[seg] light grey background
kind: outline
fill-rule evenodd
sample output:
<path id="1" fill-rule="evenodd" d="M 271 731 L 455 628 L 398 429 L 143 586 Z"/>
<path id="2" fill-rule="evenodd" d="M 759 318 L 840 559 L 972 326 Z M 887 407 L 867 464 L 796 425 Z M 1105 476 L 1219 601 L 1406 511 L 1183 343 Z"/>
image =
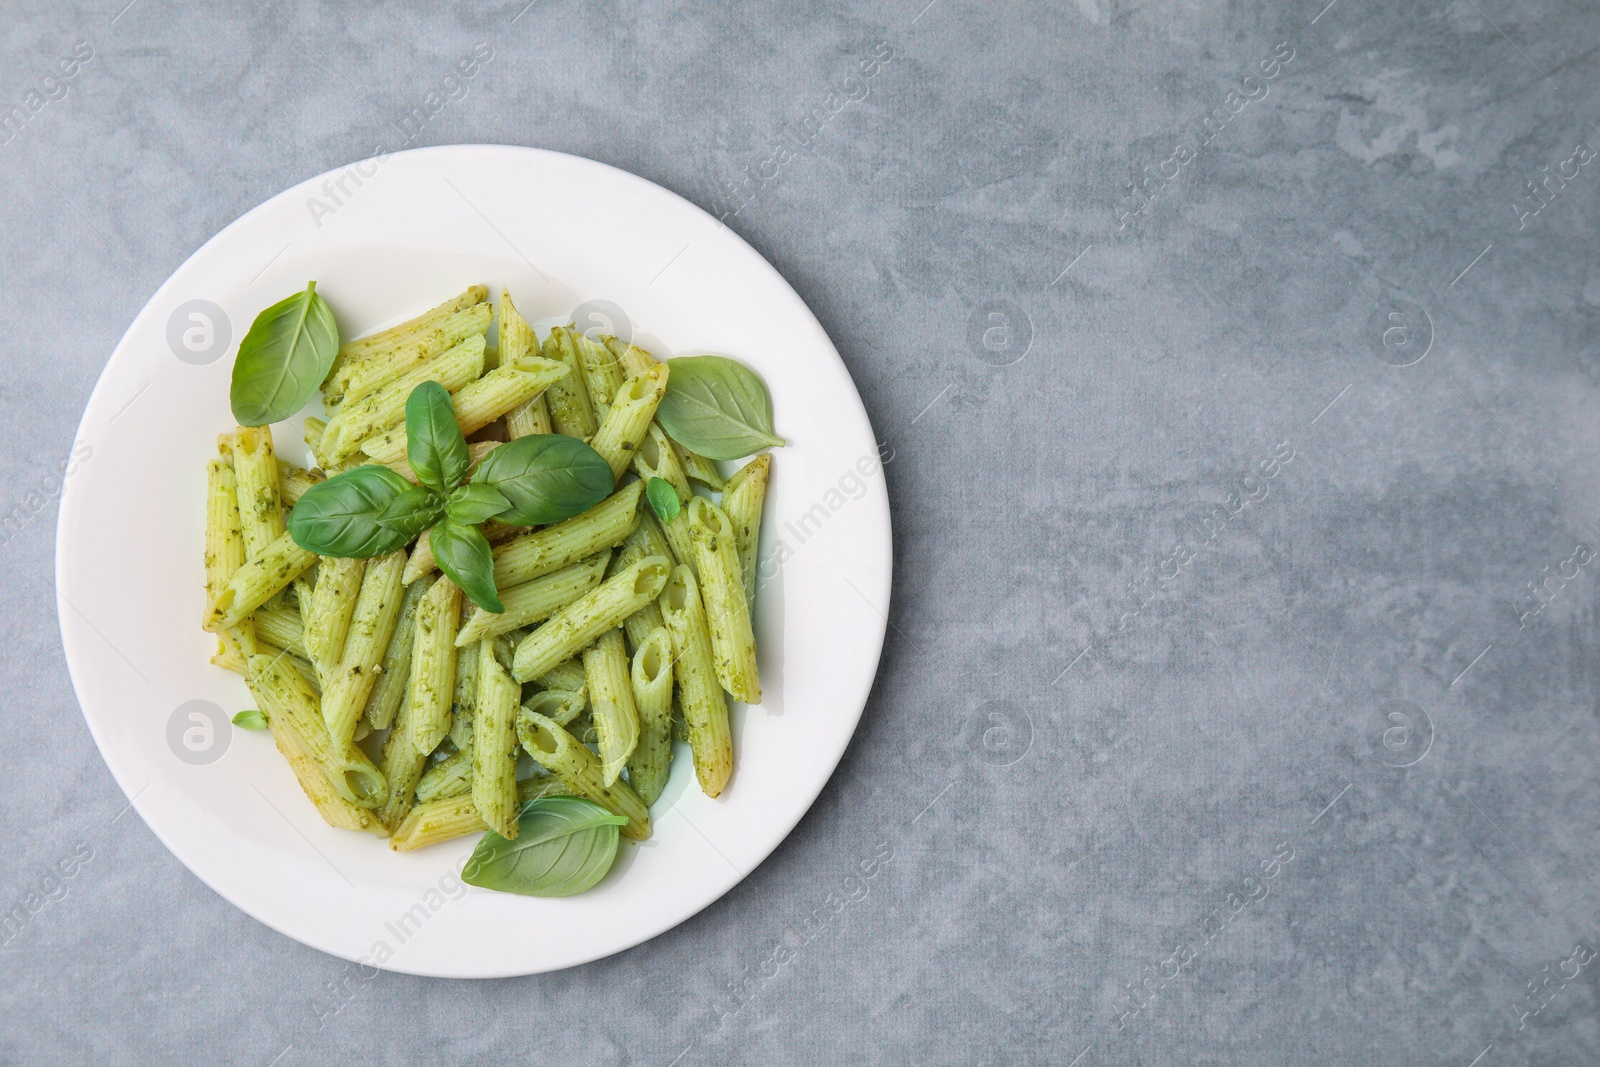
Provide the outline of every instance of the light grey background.
<path id="1" fill-rule="evenodd" d="M 870 5 L 581 3 L 345 4 L 33 1 L 0 9 L 1 105 L 12 108 L 81 40 L 95 58 L 0 151 L 0 399 L 7 575 L 0 616 L 4 907 L 49 889 L 0 951 L 0 1059 L 8 1063 L 526 1063 L 621 1064 L 1502 1064 L 1600 1061 L 1597 998 L 1598 651 L 1594 547 L 1599 547 L 1600 278 L 1593 245 L 1600 166 L 1585 165 L 1536 216 L 1529 187 L 1599 138 L 1600 13 L 1592 5 L 1521 0 L 1243 2 L 891 0 Z M 286 186 L 406 140 L 399 124 L 480 41 L 495 57 L 409 143 L 504 142 L 575 152 L 636 172 L 720 213 L 794 284 L 836 341 L 888 445 L 897 563 L 889 639 L 862 726 L 832 783 L 784 847 L 723 900 L 650 944 L 565 974 L 473 984 L 363 972 L 264 929 L 199 884 L 128 810 L 81 721 L 59 649 L 51 580 L 55 485 L 81 411 L 110 349 L 160 281 L 221 226 Z M 1142 215 L 1128 185 L 1174 161 Z M 863 81 L 861 59 L 892 56 Z"/>

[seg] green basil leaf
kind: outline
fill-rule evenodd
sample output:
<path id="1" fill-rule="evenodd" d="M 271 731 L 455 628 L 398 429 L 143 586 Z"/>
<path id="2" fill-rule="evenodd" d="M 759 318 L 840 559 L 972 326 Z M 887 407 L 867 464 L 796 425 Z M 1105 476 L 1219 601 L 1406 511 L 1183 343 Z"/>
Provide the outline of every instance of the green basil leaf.
<path id="1" fill-rule="evenodd" d="M 266 729 L 267 725 L 265 718 L 260 710 L 251 709 L 238 712 L 232 717 L 231 722 L 235 725 L 245 729 L 254 730 Z"/>
<path id="2" fill-rule="evenodd" d="M 446 513 L 452 521 L 465 525 L 474 525 L 495 517 L 509 506 L 509 501 L 494 486 L 474 482 L 457 488 L 449 495 Z"/>
<path id="3" fill-rule="evenodd" d="M 670 358 L 666 390 L 655 417 L 672 440 L 703 456 L 721 461 L 745 457 L 765 447 L 785 445 L 785 439 L 774 435 L 771 399 L 759 377 L 739 362 L 722 356 L 705 355 Z"/>
<path id="4" fill-rule="evenodd" d="M 384 528 L 407 534 L 407 540 L 418 535 L 438 521 L 444 515 L 445 497 L 425 487 L 413 486 L 395 498 L 376 520 Z"/>
<path id="5" fill-rule="evenodd" d="M 485 833 L 463 870 L 462 880 L 468 884 L 498 891 L 531 896 L 558 897 L 570 896 L 589 890 L 603 878 L 615 861 L 619 840 L 619 827 L 627 823 L 626 817 L 614 815 L 594 802 L 570 796 L 536 798 L 527 804 L 520 815 L 517 839 L 509 840 L 492 831 Z"/>
<path id="6" fill-rule="evenodd" d="M 396 529 L 379 522 L 398 497 L 414 488 L 408 481 L 386 466 L 366 465 L 334 476 L 312 486 L 295 505 L 287 520 L 287 528 L 293 540 L 303 548 L 321 555 L 350 558 L 369 558 L 391 552 L 403 546 L 415 535 L 404 528 Z"/>
<path id="7" fill-rule="evenodd" d="M 479 464 L 472 483 L 491 486 L 510 502 L 508 507 L 495 517 L 508 524 L 539 525 L 561 521 L 594 506 L 612 492 L 616 481 L 606 460 L 582 440 L 560 434 L 529 434 L 495 448 Z"/>
<path id="8" fill-rule="evenodd" d="M 310 401 L 331 368 L 339 346 L 337 326 L 329 306 L 315 291 L 314 280 L 305 290 L 275 304 L 260 313 L 241 342 L 232 373 L 230 400 L 234 417 L 241 426 L 260 426 L 287 419 Z"/>
<path id="9" fill-rule="evenodd" d="M 659 477 L 651 477 L 646 485 L 645 494 L 653 511 L 663 523 L 669 522 L 677 516 L 681 509 L 681 502 L 675 489 L 668 481 Z"/>
<path id="10" fill-rule="evenodd" d="M 437 382 L 429 381 L 418 385 L 408 396 L 405 409 L 408 461 L 422 484 L 445 494 L 462 482 L 470 463 L 468 447 L 455 416 L 452 400 L 447 390 Z"/>
<path id="11" fill-rule="evenodd" d="M 430 532 L 430 548 L 441 570 L 477 605 L 486 611 L 498 614 L 504 611 L 495 587 L 492 549 L 477 526 L 461 524 L 447 518 Z"/>

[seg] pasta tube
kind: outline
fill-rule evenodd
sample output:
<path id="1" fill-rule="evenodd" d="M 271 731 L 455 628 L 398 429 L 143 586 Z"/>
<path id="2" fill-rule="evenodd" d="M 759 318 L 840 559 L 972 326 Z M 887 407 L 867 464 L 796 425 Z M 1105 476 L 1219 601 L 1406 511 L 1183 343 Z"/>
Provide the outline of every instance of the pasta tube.
<path id="1" fill-rule="evenodd" d="M 401 577 L 406 561 L 404 549 L 371 560 L 365 567 L 337 667 L 325 679 L 322 709 L 328 731 L 336 745 L 353 737 L 374 685 L 380 676 L 384 656 L 391 641 L 404 599 Z"/>
<path id="2" fill-rule="evenodd" d="M 208 471 L 205 546 L 205 584 L 207 604 L 214 603 L 232 576 L 245 562 L 246 552 L 236 491 L 236 475 L 232 468 L 219 459 L 208 462 Z"/>
<path id="3" fill-rule="evenodd" d="M 379 765 L 389 785 L 389 797 L 378 813 L 382 821 L 392 834 L 411 809 L 415 801 L 415 790 L 423 773 L 427 758 L 427 752 L 419 752 L 415 736 L 416 716 L 409 685 L 395 717 L 393 726 L 383 745 Z"/>
<path id="4" fill-rule="evenodd" d="M 312 596 L 310 609 L 304 616 L 304 641 L 307 652 L 326 688 L 342 657 L 345 641 L 360 591 L 366 566 L 366 560 L 335 557 L 325 557 L 320 561 L 317 581 Z"/>
<path id="5" fill-rule="evenodd" d="M 495 656 L 493 639 L 479 644 L 478 677 L 478 706 L 473 738 L 472 761 L 473 768 L 471 792 L 474 805 L 485 823 L 505 838 L 514 838 L 518 831 L 515 774 L 518 754 L 515 724 L 519 708 L 520 689 Z"/>
<path id="6" fill-rule="evenodd" d="M 383 654 L 377 678 L 367 698 L 363 718 L 371 730 L 383 730 L 391 725 L 399 708 L 407 686 L 414 643 L 415 621 L 420 602 L 434 579 L 425 579 L 406 584 L 392 634 Z"/>
<path id="7" fill-rule="evenodd" d="M 502 544 L 494 549 L 494 576 L 497 589 L 507 589 L 568 566 L 601 551 L 621 544 L 632 528 L 643 486 L 634 481 L 580 515 Z"/>
<path id="8" fill-rule="evenodd" d="M 316 563 L 318 558 L 315 554 L 300 548 L 286 531 L 268 545 L 260 554 L 246 561 L 230 578 L 212 605 L 207 617 L 207 629 L 223 630 L 235 627 L 248 615 Z"/>
<path id="9" fill-rule="evenodd" d="M 469 834 L 489 829 L 478 813 L 471 795 L 455 795 L 418 804 L 406 817 L 390 840 L 390 847 L 398 851 L 411 850 Z M 552 775 L 517 783 L 516 796 L 518 808 L 537 797 L 571 795 L 571 790 Z"/>
<path id="10" fill-rule="evenodd" d="M 595 556 L 555 572 L 499 592 L 504 611 L 498 614 L 474 608 L 462 626 L 456 638 L 459 647 L 541 621 L 595 588 L 602 579 L 611 556 L 610 550 L 605 550 Z"/>
<path id="11" fill-rule="evenodd" d="M 608 630 L 618 626 L 630 615 L 659 595 L 670 571 L 670 563 L 664 556 L 646 557 L 555 614 L 520 643 L 515 654 L 513 674 L 520 682 L 539 676 L 586 647 Z"/>
<path id="12" fill-rule="evenodd" d="M 285 526 L 281 508 L 278 469 L 270 427 L 239 427 L 232 450 L 246 557 L 259 555 L 267 546 L 284 532 Z"/>
<path id="13" fill-rule="evenodd" d="M 629 822 L 620 828 L 621 835 L 643 841 L 650 836 L 650 821 L 647 807 L 627 783 L 619 780 L 606 785 L 600 760 L 562 727 L 549 718 L 524 709 L 517 715 L 517 732 L 520 743 L 533 759 L 552 773 L 577 796 L 590 800 L 616 814 L 628 818 Z"/>
<path id="14" fill-rule="evenodd" d="M 360 749 L 348 743 L 337 745 L 330 741 L 318 710 L 317 696 L 299 673 L 278 658 L 258 654 L 249 659 L 249 685 L 274 736 L 282 729 L 295 735 L 296 742 L 314 762 L 326 779 L 346 802 L 360 808 L 376 808 L 386 800 L 388 789 L 383 775 Z"/>
<path id="15" fill-rule="evenodd" d="M 601 341 L 618 361 L 622 367 L 625 374 L 630 377 L 642 375 L 660 363 L 646 351 L 612 336 L 606 336 Z"/>
<path id="16" fill-rule="evenodd" d="M 553 667 L 535 680 L 535 684 L 544 689 L 577 691 L 586 689 L 586 676 L 580 657 L 573 657 Z"/>
<path id="17" fill-rule="evenodd" d="M 321 475 L 289 463 L 279 459 L 278 464 L 281 505 L 292 507 L 310 487 L 323 480 Z"/>
<path id="18" fill-rule="evenodd" d="M 569 373 L 552 383 L 547 393 L 552 423 L 556 432 L 588 440 L 596 432 L 598 421 L 592 403 L 576 345 L 574 331 L 559 326 L 552 329 L 541 347 L 542 358 L 563 362 L 569 369 Z"/>
<path id="19" fill-rule="evenodd" d="M 756 587 L 759 535 L 762 514 L 770 472 L 771 453 L 762 453 L 751 460 L 728 479 L 721 504 L 726 516 L 733 525 L 745 595 L 752 608 Z"/>
<path id="20" fill-rule="evenodd" d="M 449 731 L 452 718 L 452 705 L 456 679 L 456 653 L 454 638 L 458 627 L 462 595 L 458 587 L 442 577 L 425 594 L 419 606 L 416 619 L 409 688 L 410 713 L 413 720 L 408 731 L 414 749 L 421 758 L 429 755 Z"/>
<path id="21" fill-rule="evenodd" d="M 536 693 L 521 705 L 534 713 L 543 715 L 564 726 L 574 721 L 586 707 L 586 694 L 582 691 L 572 691 L 556 689 L 548 689 Z"/>
<path id="22" fill-rule="evenodd" d="M 415 799 L 418 804 L 424 804 L 434 800 L 471 793 L 473 761 L 471 752 L 457 751 L 444 759 L 433 762 L 425 771 L 416 786 Z"/>
<path id="23" fill-rule="evenodd" d="M 622 385 L 625 379 L 621 364 L 611 352 L 602 343 L 572 329 L 570 335 L 575 346 L 595 415 L 599 423 L 603 424 L 616 392 Z"/>
<path id="24" fill-rule="evenodd" d="M 679 452 L 688 478 L 716 491 L 722 491 L 725 486 L 725 481 L 715 462 L 688 449 L 680 447 Z"/>
<path id="25" fill-rule="evenodd" d="M 672 553 L 655 520 L 654 513 L 648 508 L 641 508 L 634 528 L 612 561 L 610 573 L 615 575 L 646 556 L 658 555 L 671 559 Z M 656 603 L 652 601 L 624 620 L 623 627 L 631 647 L 637 649 L 650 632 L 662 624 L 662 618 Z"/>
<path id="26" fill-rule="evenodd" d="M 629 782 L 646 806 L 654 804 L 664 788 L 669 775 L 672 756 L 673 649 L 669 631 L 661 625 L 638 645 L 631 662 L 630 681 L 638 716 L 639 739 L 628 761 Z"/>
<path id="27" fill-rule="evenodd" d="M 471 434 L 499 418 L 515 407 L 541 393 L 556 379 L 568 373 L 566 365 L 536 357 L 525 357 L 512 364 L 503 365 L 454 391 L 452 402 L 457 421 L 463 434 Z M 407 453 L 406 433 L 403 421 L 360 443 L 360 448 L 375 462 L 388 464 L 404 459 Z"/>
<path id="28" fill-rule="evenodd" d="M 332 403 L 348 404 L 373 392 L 472 336 L 484 334 L 492 320 L 492 309 L 488 303 L 480 303 L 452 314 L 435 328 L 417 335 L 351 366 L 344 378 L 345 386 L 341 395 L 336 389 Z"/>
<path id="29" fill-rule="evenodd" d="M 604 784 L 609 786 L 619 777 L 639 739 L 639 717 L 629 678 L 629 665 L 620 629 L 612 629 L 601 635 L 597 641 L 582 654 L 592 709 L 592 717 L 598 734 Z"/>
<path id="30" fill-rule="evenodd" d="M 756 649 L 738 555 L 735 529 L 724 512 L 708 500 L 698 497 L 688 505 L 691 533 L 696 546 L 701 593 L 715 658 L 718 680 L 733 698 L 753 705 L 760 702 L 761 694 L 756 661 Z"/>
<path id="31" fill-rule="evenodd" d="M 325 404 L 335 404 L 339 402 L 342 391 L 341 379 L 347 379 L 352 366 L 373 355 L 393 347 L 437 327 L 455 313 L 487 300 L 487 288 L 481 284 L 468 287 L 465 291 L 416 317 L 364 338 L 345 343 L 340 348 L 323 385 Z"/>
<path id="32" fill-rule="evenodd" d="M 446 736 L 458 750 L 471 751 L 478 696 L 478 669 L 479 649 L 477 644 L 455 648 L 455 683 L 449 730 Z"/>
<path id="33" fill-rule="evenodd" d="M 299 612 L 292 608 L 273 608 L 261 607 L 251 614 L 251 618 L 258 640 L 265 643 L 290 652 L 302 658 L 306 657 L 303 641 L 303 625 Z"/>
<path id="34" fill-rule="evenodd" d="M 711 642 L 698 587 L 691 570 L 681 565 L 675 569 L 659 601 L 672 640 L 675 672 L 683 715 L 699 784 L 707 796 L 719 796 L 731 774 L 733 755 L 726 700 L 715 673 Z"/>
<path id="35" fill-rule="evenodd" d="M 666 364 L 658 364 L 643 375 L 627 379 L 617 390 L 610 408 L 591 442 L 591 446 L 610 464 L 614 478 L 620 478 L 631 462 L 634 454 L 652 421 L 656 410 L 666 390 L 668 371 Z"/>
<path id="36" fill-rule="evenodd" d="M 454 347 L 409 371 L 370 394 L 340 407 L 328 423 L 322 441 L 324 456 L 337 463 L 359 452 L 364 441 L 391 428 L 403 425 L 406 401 L 415 387 L 425 381 L 435 381 L 453 393 L 482 375 L 484 359 L 484 339 L 474 334 Z"/>
<path id="37" fill-rule="evenodd" d="M 688 564 L 692 569 L 696 567 L 695 552 L 688 528 L 688 516 L 684 507 L 693 499 L 693 494 L 677 447 L 657 424 L 652 422 L 634 455 L 633 465 L 642 480 L 647 482 L 654 477 L 659 477 L 668 482 L 677 493 L 681 510 L 669 521 L 661 526 L 676 562 Z"/>

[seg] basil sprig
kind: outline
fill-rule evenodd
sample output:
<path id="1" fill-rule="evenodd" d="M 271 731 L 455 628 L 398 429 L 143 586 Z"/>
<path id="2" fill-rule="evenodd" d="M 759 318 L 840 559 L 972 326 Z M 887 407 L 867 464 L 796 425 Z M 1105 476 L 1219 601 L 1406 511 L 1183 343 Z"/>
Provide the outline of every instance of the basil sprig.
<path id="1" fill-rule="evenodd" d="M 627 823 L 627 817 L 615 815 L 589 800 L 566 796 L 531 799 L 520 814 L 517 838 L 509 840 L 492 831 L 485 833 L 463 870 L 462 880 L 468 884 L 493 890 L 531 896 L 562 897 L 582 893 L 597 884 L 614 864 L 619 842 L 619 827 Z"/>
<path id="2" fill-rule="evenodd" d="M 242 426 L 258 426 L 280 421 L 294 414 L 311 399 L 331 368 L 339 347 L 338 330 L 330 307 L 316 292 L 314 280 L 302 291 L 261 311 L 241 342 L 231 375 L 230 402 L 235 419 Z"/>
<path id="3" fill-rule="evenodd" d="M 669 372 L 666 390 L 655 417 L 672 440 L 703 456 L 720 461 L 745 457 L 765 447 L 785 445 L 785 440 L 774 433 L 772 403 L 765 386 L 753 371 L 731 358 L 711 355 L 676 357 L 668 361 Z"/>
<path id="4" fill-rule="evenodd" d="M 329 478 L 307 489 L 288 517 L 287 530 L 299 546 L 323 556 L 369 558 L 398 550 L 430 528 L 430 548 L 440 568 L 478 607 L 497 614 L 504 610 L 495 586 L 492 550 L 478 525 L 490 519 L 517 526 L 558 522 L 591 508 L 613 491 L 615 479 L 606 460 L 581 440 L 560 435 L 527 435 L 493 449 L 467 481 L 470 457 L 447 391 L 437 383 L 425 382 L 412 391 L 406 403 L 407 458 L 422 485 L 414 485 L 386 466 L 368 464 Z"/>

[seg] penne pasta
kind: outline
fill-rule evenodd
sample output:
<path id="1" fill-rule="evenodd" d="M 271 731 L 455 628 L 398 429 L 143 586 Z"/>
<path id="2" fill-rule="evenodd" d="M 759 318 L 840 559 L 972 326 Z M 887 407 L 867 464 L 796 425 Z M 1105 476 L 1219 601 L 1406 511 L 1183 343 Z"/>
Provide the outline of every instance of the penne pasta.
<path id="1" fill-rule="evenodd" d="M 280 658 L 257 654 L 249 659 L 249 685 L 274 736 L 282 729 L 294 734 L 297 743 L 312 760 L 343 800 L 357 807 L 371 809 L 385 803 L 388 790 L 383 774 L 360 749 L 349 743 L 335 744 L 329 739 L 318 708 L 318 698 L 302 676 Z"/>
<path id="2" fill-rule="evenodd" d="M 247 559 L 236 492 L 236 477 L 234 469 L 218 458 L 208 464 L 205 547 L 205 584 L 207 605 L 214 603 L 225 586 Z"/>
<path id="3" fill-rule="evenodd" d="M 610 575 L 615 575 L 646 556 L 659 555 L 671 559 L 671 553 L 650 508 L 641 508 L 633 530 L 617 552 L 610 565 Z M 623 627 L 631 647 L 637 649 L 651 631 L 663 624 L 658 606 L 652 601 L 624 620 Z"/>
<path id="4" fill-rule="evenodd" d="M 660 598 L 661 610 L 672 638 L 675 675 L 681 706 L 698 782 L 706 795 L 714 797 L 722 792 L 732 771 L 732 748 L 726 700 L 715 671 L 711 641 L 697 583 L 687 566 L 676 567 Z"/>
<path id="5" fill-rule="evenodd" d="M 312 595 L 310 608 L 304 614 L 304 642 L 307 653 L 325 687 L 337 669 L 343 654 L 345 641 L 360 590 L 366 565 L 366 560 L 334 557 L 325 557 L 319 561 L 318 578 Z"/>
<path id="6" fill-rule="evenodd" d="M 612 554 L 609 549 L 573 565 L 523 584 L 498 591 L 504 612 L 497 614 L 472 607 L 455 639 L 458 647 L 487 638 L 491 638 L 545 619 L 597 587 L 604 576 Z"/>
<path id="7" fill-rule="evenodd" d="M 692 569 L 696 567 L 695 552 L 688 528 L 688 517 L 684 508 L 694 497 L 683 467 L 679 450 L 657 423 L 651 422 L 634 455 L 633 465 L 642 480 L 647 482 L 654 477 L 659 477 L 668 482 L 679 495 L 680 512 L 660 527 L 677 563 L 688 564 Z"/>
<path id="8" fill-rule="evenodd" d="M 643 375 L 629 378 L 616 390 L 612 404 L 591 441 L 591 446 L 610 464 L 614 478 L 620 478 L 628 468 L 636 451 L 653 421 L 655 411 L 665 393 L 669 371 L 665 364 L 657 364 Z"/>
<path id="9" fill-rule="evenodd" d="M 598 424 L 603 424 L 615 394 L 626 379 L 621 364 L 605 345 L 569 327 L 572 342 L 577 350 L 579 364 L 582 370 L 591 404 Z"/>
<path id="10" fill-rule="evenodd" d="M 364 569 L 337 665 L 332 671 L 324 673 L 322 710 L 329 735 L 336 745 L 352 739 L 373 687 L 381 672 L 384 655 L 391 641 L 404 599 L 401 577 L 406 561 L 404 549 L 370 560 Z"/>
<path id="11" fill-rule="evenodd" d="M 244 543 L 247 557 L 259 555 L 272 541 L 283 534 L 285 527 L 281 506 L 277 464 L 270 427 L 240 427 L 236 433 L 232 453 Z"/>
<path id="12" fill-rule="evenodd" d="M 322 475 L 288 463 L 280 458 L 278 464 L 280 496 L 282 506 L 292 507 L 310 487 L 323 480 Z"/>
<path id="13" fill-rule="evenodd" d="M 669 631 L 662 625 L 651 632 L 637 647 L 630 665 L 630 683 L 637 711 L 638 741 L 628 760 L 629 782 L 646 806 L 653 805 L 665 786 L 670 772 L 672 743 L 673 648 Z"/>
<path id="14" fill-rule="evenodd" d="M 679 451 L 687 477 L 692 481 L 697 482 L 715 491 L 721 492 L 725 486 L 725 480 L 715 462 L 688 449 L 680 446 Z"/>
<path id="15" fill-rule="evenodd" d="M 387 729 L 394 720 L 408 685 L 411 659 L 413 651 L 416 615 L 422 598 L 431 586 L 433 578 L 406 583 L 391 637 L 384 651 L 377 677 L 367 698 L 363 713 L 363 721 L 374 731 Z"/>
<path id="16" fill-rule="evenodd" d="M 455 684 L 451 707 L 450 726 L 447 736 L 451 744 L 461 751 L 470 752 L 472 748 L 478 691 L 479 643 L 468 646 L 455 648 Z"/>
<path id="17" fill-rule="evenodd" d="M 390 838 L 391 848 L 400 851 L 412 850 L 488 829 L 478 812 L 470 794 L 461 794 L 417 804 Z M 570 796 L 573 792 L 552 775 L 517 783 L 516 798 L 519 809 L 530 800 L 546 796 Z"/>
<path id="18" fill-rule="evenodd" d="M 517 715 L 517 732 L 520 743 L 533 759 L 552 773 L 575 795 L 590 800 L 616 814 L 628 818 L 629 822 L 620 828 L 622 835 L 637 840 L 644 840 L 650 836 L 650 819 L 647 807 L 627 783 L 619 780 L 606 785 L 600 760 L 561 726 L 548 718 L 524 709 Z"/>
<path id="19" fill-rule="evenodd" d="M 305 659 L 305 647 L 303 641 L 303 624 L 298 610 L 291 608 L 272 608 L 262 607 L 253 612 L 250 618 L 258 640 L 287 651 Z"/>
<path id="20" fill-rule="evenodd" d="M 604 336 L 602 342 L 618 361 L 626 375 L 630 377 L 642 375 L 660 363 L 646 351 L 612 336 Z"/>
<path id="21" fill-rule="evenodd" d="M 715 658 L 716 673 L 722 686 L 735 699 L 751 704 L 760 703 L 761 696 L 756 657 L 756 649 L 738 554 L 734 527 L 724 512 L 708 500 L 697 497 L 689 504 L 690 529 L 696 548 L 700 589 Z"/>
<path id="22" fill-rule="evenodd" d="M 393 833 L 410 811 L 415 801 L 415 790 L 423 774 L 428 754 L 419 750 L 415 734 L 416 718 L 409 683 L 381 752 L 379 766 L 389 786 L 389 796 L 378 812 L 383 824 Z"/>
<path id="23" fill-rule="evenodd" d="M 471 792 L 474 805 L 485 823 L 506 838 L 516 838 L 518 813 L 515 776 L 518 756 L 516 720 L 519 709 L 520 688 L 496 658 L 493 639 L 479 643 L 478 674 L 478 706 L 473 739 Z"/>
<path id="24" fill-rule="evenodd" d="M 485 301 L 488 295 L 486 286 L 474 284 L 458 295 L 414 318 L 364 338 L 342 344 L 323 385 L 324 404 L 330 405 L 339 403 L 342 391 L 341 380 L 348 377 L 351 367 L 371 356 L 393 348 L 438 326 L 455 313 Z"/>
<path id="25" fill-rule="evenodd" d="M 359 453 L 364 442 L 373 437 L 403 426 L 406 401 L 415 387 L 426 381 L 434 381 L 453 393 L 481 376 L 484 362 L 484 339 L 475 334 L 452 348 L 409 371 L 372 393 L 342 406 L 329 421 L 323 435 L 323 455 L 337 464 Z"/>
<path id="26" fill-rule="evenodd" d="M 552 425 L 556 432 L 586 440 L 592 437 L 598 427 L 598 419 L 595 413 L 578 353 L 574 332 L 565 327 L 558 326 L 553 328 L 541 347 L 542 358 L 560 362 L 568 367 L 569 373 L 553 382 L 547 392 Z"/>
<path id="27" fill-rule="evenodd" d="M 534 683 L 544 689 L 579 691 L 586 688 L 586 676 L 580 657 L 574 657 L 557 665 L 535 679 Z"/>
<path id="28" fill-rule="evenodd" d="M 634 700 L 629 674 L 629 665 L 621 630 L 613 629 L 604 633 L 582 654 L 593 719 L 597 732 L 604 784 L 610 786 L 619 777 L 639 739 L 639 714 Z"/>
<path id="29" fill-rule="evenodd" d="M 416 803 L 420 805 L 437 800 L 471 793 L 473 772 L 473 760 L 471 752 L 457 751 L 444 759 L 431 762 L 416 785 L 415 794 Z"/>
<path id="30" fill-rule="evenodd" d="M 463 434 L 471 434 L 491 423 L 522 403 L 541 393 L 556 379 L 568 373 L 564 364 L 535 357 L 524 357 L 515 363 L 501 366 L 455 391 L 452 398 L 456 419 Z M 363 441 L 359 447 L 372 461 L 390 464 L 406 458 L 406 430 L 402 421 Z"/>
<path id="31" fill-rule="evenodd" d="M 633 527 L 643 486 L 634 481 L 590 509 L 572 518 L 506 542 L 494 549 L 494 578 L 497 588 L 510 588 L 570 565 L 604 550 L 621 544 Z"/>
<path id="32" fill-rule="evenodd" d="M 344 386 L 342 394 L 335 392 L 333 402 L 337 404 L 349 404 L 374 392 L 412 370 L 475 335 L 484 335 L 492 320 L 492 307 L 487 303 L 479 303 L 451 314 L 436 327 L 416 335 L 350 366 L 343 378 Z"/>
<path id="33" fill-rule="evenodd" d="M 670 562 L 663 556 L 648 556 L 604 582 L 592 591 L 556 613 L 520 643 L 515 654 L 513 674 L 520 682 L 542 675 L 553 667 L 580 651 L 659 595 L 670 571 Z"/>
<path id="34" fill-rule="evenodd" d="M 729 477 L 720 505 L 733 526 L 745 595 L 748 603 L 753 607 L 757 573 L 759 534 L 771 463 L 771 453 L 761 453 Z"/>
<path id="35" fill-rule="evenodd" d="M 407 732 L 414 750 L 421 758 L 429 755 L 449 731 L 452 719 L 452 707 L 456 686 L 456 652 L 454 641 L 459 622 L 462 591 L 447 579 L 441 578 L 432 585 L 419 605 L 415 626 L 409 688 L 409 709 L 412 721 Z"/>
<path id="36" fill-rule="evenodd" d="M 543 715 L 564 726 L 574 721 L 586 708 L 586 692 L 555 689 L 548 689 L 536 693 L 524 702 L 522 706 L 535 713 Z"/>
<path id="37" fill-rule="evenodd" d="M 229 579 L 207 613 L 207 629 L 218 630 L 235 627 L 247 616 L 309 569 L 319 559 L 315 554 L 300 548 L 285 531 L 258 555 L 247 560 Z"/>

